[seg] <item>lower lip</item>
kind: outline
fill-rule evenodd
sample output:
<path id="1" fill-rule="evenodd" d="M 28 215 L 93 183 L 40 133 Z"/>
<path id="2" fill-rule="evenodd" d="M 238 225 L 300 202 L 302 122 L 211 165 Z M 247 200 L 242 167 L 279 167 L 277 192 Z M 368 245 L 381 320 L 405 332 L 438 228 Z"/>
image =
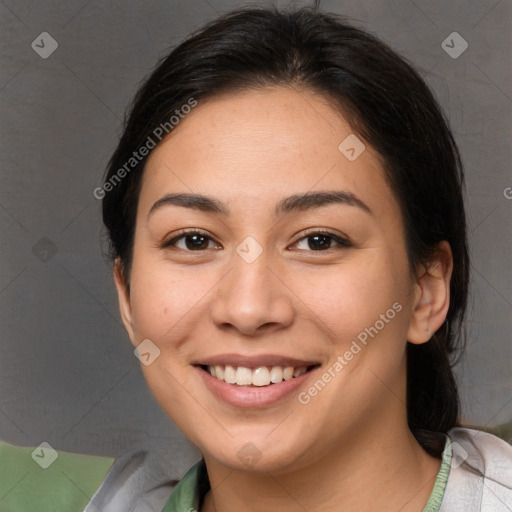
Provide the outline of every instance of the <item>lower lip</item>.
<path id="1" fill-rule="evenodd" d="M 196 369 L 210 391 L 225 402 L 236 407 L 245 408 L 253 408 L 269 406 L 287 398 L 291 395 L 318 369 L 314 368 L 299 376 L 288 380 L 284 380 L 278 383 L 260 387 L 256 386 L 241 386 L 234 384 L 229 384 L 212 376 L 200 367 L 196 365 Z"/>

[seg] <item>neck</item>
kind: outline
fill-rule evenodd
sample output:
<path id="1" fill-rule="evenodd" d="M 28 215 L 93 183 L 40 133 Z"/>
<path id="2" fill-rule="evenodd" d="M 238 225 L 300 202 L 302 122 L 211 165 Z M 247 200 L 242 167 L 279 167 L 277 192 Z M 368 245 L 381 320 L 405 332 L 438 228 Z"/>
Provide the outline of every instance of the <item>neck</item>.
<path id="1" fill-rule="evenodd" d="M 320 512 L 336 510 L 347 512 L 382 511 L 421 512 L 432 490 L 441 461 L 427 454 L 418 443 L 408 428 L 406 418 L 402 418 L 398 426 L 396 417 L 401 414 L 398 407 L 377 421 L 367 421 L 365 427 L 357 429 L 357 434 L 352 434 L 326 453 L 309 464 L 298 469 L 282 472 L 233 471 L 210 457 L 205 456 L 211 488 L 205 499 L 201 512 L 236 512 L 252 510 L 285 510 L 289 512 Z"/>

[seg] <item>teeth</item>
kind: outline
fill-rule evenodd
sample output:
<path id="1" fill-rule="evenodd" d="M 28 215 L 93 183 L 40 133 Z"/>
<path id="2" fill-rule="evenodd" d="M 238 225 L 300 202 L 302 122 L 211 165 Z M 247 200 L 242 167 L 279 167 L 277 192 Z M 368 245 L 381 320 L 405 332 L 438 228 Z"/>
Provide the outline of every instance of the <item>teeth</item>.
<path id="1" fill-rule="evenodd" d="M 252 385 L 261 387 L 270 385 L 272 383 L 278 383 L 284 380 L 290 380 L 307 372 L 307 366 L 295 367 L 288 367 L 274 366 L 270 367 L 264 366 L 258 367 L 253 370 L 245 367 L 237 367 L 230 365 L 222 366 L 216 365 L 207 367 L 210 374 L 217 379 L 222 380 L 230 384 L 235 384 L 241 386 Z"/>
<path id="2" fill-rule="evenodd" d="M 214 367 L 215 369 L 216 378 L 223 380 L 224 378 L 224 372 L 222 367 L 217 365 Z"/>
<path id="3" fill-rule="evenodd" d="M 299 367 L 295 369 L 293 373 L 293 377 L 297 377 L 303 374 L 307 371 L 307 367 L 303 366 L 304 367 Z"/>
<path id="4" fill-rule="evenodd" d="M 271 368 L 270 377 L 270 381 L 273 383 L 278 383 L 282 381 L 283 379 L 283 369 L 280 367 L 275 366 Z"/>
<path id="5" fill-rule="evenodd" d="M 224 374 L 224 378 L 225 382 L 232 384 L 236 383 L 236 371 L 234 367 L 226 364 Z"/>
<path id="6" fill-rule="evenodd" d="M 260 367 L 255 369 L 252 375 L 252 384 L 256 386 L 266 386 L 270 384 L 270 373 L 267 367 Z"/>
<path id="7" fill-rule="evenodd" d="M 288 380 L 292 379 L 293 375 L 294 368 L 292 367 L 286 367 L 285 369 L 284 367 L 283 376 L 284 380 Z"/>
<path id="8" fill-rule="evenodd" d="M 252 384 L 252 371 L 248 368 L 242 367 L 238 367 L 237 371 L 236 372 L 236 384 L 239 385 L 248 385 Z"/>

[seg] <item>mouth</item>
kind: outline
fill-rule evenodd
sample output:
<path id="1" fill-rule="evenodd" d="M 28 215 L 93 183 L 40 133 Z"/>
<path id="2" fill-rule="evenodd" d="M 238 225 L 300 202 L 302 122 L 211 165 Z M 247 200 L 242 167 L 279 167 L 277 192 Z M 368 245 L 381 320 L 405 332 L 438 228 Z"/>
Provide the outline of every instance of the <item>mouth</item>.
<path id="1" fill-rule="evenodd" d="M 299 365 L 295 366 L 263 365 L 251 367 L 232 364 L 218 365 L 220 364 L 210 365 L 202 364 L 197 366 L 209 374 L 216 379 L 235 386 L 254 387 L 264 387 L 276 385 L 284 381 L 289 381 L 297 378 L 317 368 L 320 364 Z"/>
<path id="2" fill-rule="evenodd" d="M 269 354 L 247 355 L 231 353 L 232 354 L 220 354 L 191 362 L 206 388 L 210 392 L 223 402 L 240 409 L 261 408 L 269 407 L 289 401 L 319 370 L 322 365 L 319 361 L 292 358 L 285 355 Z"/>

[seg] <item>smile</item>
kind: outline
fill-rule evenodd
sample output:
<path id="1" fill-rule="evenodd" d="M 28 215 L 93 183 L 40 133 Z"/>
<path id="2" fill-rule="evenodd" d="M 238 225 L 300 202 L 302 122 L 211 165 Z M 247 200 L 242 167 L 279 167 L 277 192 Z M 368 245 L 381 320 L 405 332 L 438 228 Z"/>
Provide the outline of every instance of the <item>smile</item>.
<path id="1" fill-rule="evenodd" d="M 260 387 L 267 386 L 296 378 L 315 367 L 315 365 L 305 366 L 260 366 L 253 368 L 231 365 L 205 365 L 201 367 L 213 377 L 229 384 L 240 386 L 255 386 Z"/>
<path id="2" fill-rule="evenodd" d="M 238 408 L 258 408 L 270 406 L 289 399 L 316 374 L 322 364 L 316 359 L 299 359 L 282 354 L 219 354 L 192 361 L 192 366 L 207 389 L 223 402 Z"/>

